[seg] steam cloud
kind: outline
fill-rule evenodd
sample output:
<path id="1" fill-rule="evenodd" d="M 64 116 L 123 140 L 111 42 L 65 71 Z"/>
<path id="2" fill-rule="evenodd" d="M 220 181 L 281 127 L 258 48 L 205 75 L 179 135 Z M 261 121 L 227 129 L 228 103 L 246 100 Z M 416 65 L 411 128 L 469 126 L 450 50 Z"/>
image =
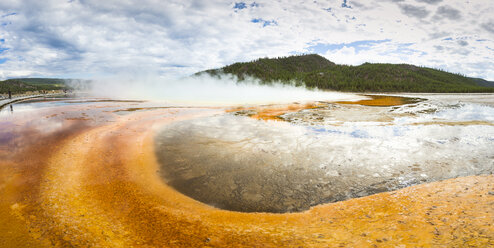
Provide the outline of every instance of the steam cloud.
<path id="1" fill-rule="evenodd" d="M 324 91 L 316 89 L 309 89 L 304 86 L 295 86 L 295 83 L 289 84 L 284 84 L 277 82 L 266 84 L 262 84 L 259 80 L 251 78 L 239 82 L 235 76 L 227 75 L 223 75 L 219 77 L 212 77 L 208 75 L 201 75 L 199 76 L 190 77 L 179 79 L 168 79 L 148 76 L 144 77 L 116 77 L 108 79 L 101 79 L 90 81 L 83 81 L 73 80 L 67 83 L 77 90 L 87 92 L 90 96 L 117 99 L 126 99 L 160 101 L 177 104 L 212 105 L 260 104 L 302 102 L 325 101 L 337 101 L 346 100 L 351 101 L 365 99 L 366 97 L 348 93 L 334 92 Z"/>

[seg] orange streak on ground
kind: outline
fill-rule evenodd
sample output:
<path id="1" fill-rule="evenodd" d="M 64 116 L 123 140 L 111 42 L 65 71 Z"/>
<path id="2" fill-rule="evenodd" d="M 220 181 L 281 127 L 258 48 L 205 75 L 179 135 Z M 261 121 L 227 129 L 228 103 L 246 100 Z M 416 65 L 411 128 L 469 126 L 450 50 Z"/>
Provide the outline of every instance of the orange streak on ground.
<path id="1" fill-rule="evenodd" d="M 320 106 L 320 104 L 312 103 L 308 103 L 304 104 L 300 104 L 278 105 L 274 105 L 255 107 L 238 107 L 226 110 L 226 112 L 248 111 L 249 110 L 255 112 L 251 115 L 249 117 L 260 120 L 271 120 L 278 121 L 283 120 L 279 116 L 287 113 L 296 112 L 305 109 L 311 109 L 316 108 Z"/>
<path id="2" fill-rule="evenodd" d="M 68 136 L 52 147 L 53 152 L 39 160 L 46 164 L 39 172 L 39 178 L 31 183 L 38 189 L 33 191 L 18 190 L 24 186 L 15 180 L 6 180 L 3 173 L 0 190 L 2 196 L 9 192 L 10 197 L 0 200 L 0 247 L 245 247 L 400 247 L 444 247 L 485 247 L 494 246 L 494 196 L 488 192 L 494 191 L 494 176 L 474 176 L 454 179 L 406 188 L 401 190 L 315 207 L 306 212 L 283 214 L 255 213 L 243 213 L 221 210 L 205 205 L 179 193 L 165 184 L 155 171 L 159 168 L 154 154 L 153 137 L 155 126 L 172 122 L 172 118 L 147 118 L 167 111 L 150 111 L 126 116 L 113 123 L 102 125 L 73 136 Z M 20 164 L 0 162 L 2 173 L 15 168 Z M 28 172 L 20 171 L 19 178 Z M 181 116 L 182 120 L 195 116 Z"/>
<path id="3" fill-rule="evenodd" d="M 344 104 L 354 104 L 368 106 L 383 106 L 381 107 L 395 106 L 402 105 L 408 103 L 406 99 L 408 98 L 392 96 L 387 96 L 369 95 L 370 96 L 367 96 L 373 98 L 368 100 L 350 101 L 339 101 L 335 103 Z"/>

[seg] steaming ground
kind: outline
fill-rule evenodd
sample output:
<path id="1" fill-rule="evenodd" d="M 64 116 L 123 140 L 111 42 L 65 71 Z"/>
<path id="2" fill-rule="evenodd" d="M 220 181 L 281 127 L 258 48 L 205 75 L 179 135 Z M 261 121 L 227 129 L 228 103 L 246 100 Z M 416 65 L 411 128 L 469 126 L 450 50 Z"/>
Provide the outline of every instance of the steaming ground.
<path id="1" fill-rule="evenodd" d="M 202 105 L 213 106 L 219 106 L 245 104 L 260 104 L 283 103 L 302 102 L 325 101 L 340 101 L 344 100 L 355 101 L 368 98 L 359 95 L 348 93 L 322 91 L 315 89 L 308 89 L 302 86 L 289 85 L 279 83 L 263 84 L 258 80 L 252 78 L 239 82 L 235 77 L 227 75 L 220 77 L 212 77 L 205 75 L 178 79 L 167 79 L 152 77 L 134 79 L 117 79 L 119 78 L 97 80 L 90 82 L 73 81 L 69 83 L 76 89 L 82 89 L 90 94 L 90 96 L 114 99 L 123 99 L 146 100 L 157 101 L 175 105 L 189 105 L 198 106 Z"/>
<path id="2" fill-rule="evenodd" d="M 454 121 L 455 112 L 473 111 L 467 116 L 480 116 L 488 122 L 490 108 L 477 112 L 477 106 L 440 107 L 438 111 L 412 114 L 404 112 L 422 109 L 427 101 L 410 107 L 387 108 L 327 103 L 316 109 L 305 109 L 294 115 L 299 121 L 270 122 L 224 112 L 226 108 L 192 107 L 175 108 L 154 102 L 80 99 L 45 99 L 14 103 L 12 107 L 0 111 L 0 247 L 280 247 L 350 247 L 385 246 L 492 247 L 494 239 L 493 176 L 474 176 L 415 186 L 398 191 L 318 206 L 302 213 L 288 214 L 244 213 L 217 209 L 192 199 L 169 187 L 159 176 L 159 172 L 176 187 L 183 185 L 196 200 L 202 191 L 213 200 L 210 204 L 220 207 L 246 205 L 251 210 L 280 211 L 287 209 L 294 211 L 334 196 L 352 197 L 406 184 L 407 173 L 412 173 L 410 179 L 422 178 L 422 173 L 430 177 L 436 170 L 429 162 L 443 169 L 446 176 L 462 173 L 480 173 L 489 166 L 487 159 L 490 133 L 489 125 L 455 124 L 430 124 L 428 116 Z M 407 118 L 408 122 L 395 122 L 395 118 Z M 160 157 L 160 166 L 155 152 L 169 155 Z M 426 162 L 414 166 L 412 159 Z M 164 128 L 157 138 L 156 128 Z M 398 180 L 403 169 L 404 178 Z M 433 153 L 426 156 L 417 152 Z M 395 134 L 394 127 L 402 130 Z"/>
<path id="3" fill-rule="evenodd" d="M 228 113 L 169 124 L 163 127 L 156 137 L 156 153 L 161 166 L 160 174 L 165 181 L 179 191 L 197 200 L 224 209 L 251 212 L 288 212 L 305 210 L 315 205 L 369 195 L 422 183 L 469 175 L 492 174 L 494 166 L 494 98 L 492 94 L 415 94 L 411 96 L 429 100 L 401 106 L 385 107 L 375 107 L 337 104 L 338 101 L 358 101 L 368 97 L 349 93 L 327 92 L 280 84 L 263 85 L 253 79 L 240 83 L 234 78 L 226 76 L 214 78 L 204 76 L 175 80 L 140 78 L 136 80 L 101 80 L 92 82 L 87 91 L 93 96 L 120 99 L 151 100 L 146 106 L 152 109 L 174 106 L 215 106 L 252 105 L 287 104 L 309 102 L 320 102 L 317 108 L 288 112 L 276 117 L 285 122 L 268 122 Z M 143 104 L 138 104 L 141 108 L 130 107 L 127 112 L 142 109 Z"/>
<path id="4" fill-rule="evenodd" d="M 494 107 L 488 104 L 472 103 L 470 95 L 457 95 L 448 98 L 425 96 L 431 100 L 395 107 L 375 107 L 352 105 L 328 104 L 322 108 L 304 110 L 282 115 L 283 122 L 261 121 L 243 116 L 225 114 L 175 123 L 164 127 L 156 138 L 157 154 L 162 167 L 161 173 L 167 182 L 181 192 L 203 202 L 221 208 L 240 211 L 254 212 L 258 211 L 281 212 L 301 211 L 318 204 L 343 200 L 401 188 L 417 184 L 470 175 L 493 174 L 494 168 Z M 486 99 L 491 100 L 494 95 L 489 95 Z"/>

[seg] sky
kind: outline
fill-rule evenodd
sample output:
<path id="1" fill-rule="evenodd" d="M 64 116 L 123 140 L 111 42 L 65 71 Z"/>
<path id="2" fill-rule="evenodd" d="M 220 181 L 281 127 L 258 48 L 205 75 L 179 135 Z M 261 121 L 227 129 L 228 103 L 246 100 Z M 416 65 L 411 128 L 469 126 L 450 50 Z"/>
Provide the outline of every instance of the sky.
<path id="1" fill-rule="evenodd" d="M 253 60 L 260 57 L 273 57 L 312 53 L 317 53 L 336 63 L 358 65 L 365 62 L 384 63 L 405 63 L 436 68 L 494 81 L 494 0 L 339 0 L 317 1 L 271 0 L 267 1 L 175 0 L 164 1 L 152 0 L 133 1 L 129 0 L 0 0 L 0 79 L 16 77 L 39 77 L 92 78 L 123 74 L 150 74 L 168 77 L 183 77 L 202 70 L 220 67 L 236 62 Z"/>

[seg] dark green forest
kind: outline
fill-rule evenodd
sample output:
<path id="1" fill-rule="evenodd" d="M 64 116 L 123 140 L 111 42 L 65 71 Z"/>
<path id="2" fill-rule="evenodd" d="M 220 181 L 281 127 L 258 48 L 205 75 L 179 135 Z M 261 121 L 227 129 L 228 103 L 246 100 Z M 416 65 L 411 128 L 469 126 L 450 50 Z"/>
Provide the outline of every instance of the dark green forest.
<path id="1" fill-rule="evenodd" d="M 258 78 L 262 83 L 268 84 L 274 82 L 279 82 L 306 86 L 312 88 L 354 92 L 421 92 L 444 93 L 469 93 L 494 92 L 494 82 L 478 78 L 467 77 L 460 74 L 447 72 L 442 70 L 405 64 L 366 63 L 358 66 L 340 65 L 334 63 L 317 54 L 272 58 L 262 58 L 249 62 L 234 63 L 219 69 L 215 69 L 199 72 L 193 75 L 208 74 L 214 76 L 220 76 L 224 74 L 236 75 L 241 82 L 248 77 Z M 18 78 L 0 81 L 0 94 L 6 94 L 10 90 L 14 95 L 29 91 L 56 90 L 68 89 L 64 79 L 48 78 Z"/>
<path id="2" fill-rule="evenodd" d="M 67 86 L 65 84 L 65 80 L 61 79 L 39 78 L 20 78 L 16 79 L 11 79 L 0 81 L 0 94 L 7 94 L 9 90 L 14 94 L 19 94 L 30 91 L 39 91 L 43 90 L 47 91 L 52 90 L 60 90 L 67 89 Z"/>
<path id="3" fill-rule="evenodd" d="M 450 93 L 494 92 L 494 82 L 487 81 L 482 79 L 469 77 L 436 69 L 405 64 L 394 64 L 366 63 L 358 66 L 338 65 L 317 54 L 272 58 L 262 58 L 249 62 L 235 63 L 219 69 L 214 69 L 196 73 L 195 75 L 206 73 L 216 77 L 225 73 L 237 76 L 240 81 L 245 80 L 247 76 L 258 78 L 264 83 L 277 82 L 303 84 L 309 87 L 341 91 L 360 92 L 417 92 Z"/>

